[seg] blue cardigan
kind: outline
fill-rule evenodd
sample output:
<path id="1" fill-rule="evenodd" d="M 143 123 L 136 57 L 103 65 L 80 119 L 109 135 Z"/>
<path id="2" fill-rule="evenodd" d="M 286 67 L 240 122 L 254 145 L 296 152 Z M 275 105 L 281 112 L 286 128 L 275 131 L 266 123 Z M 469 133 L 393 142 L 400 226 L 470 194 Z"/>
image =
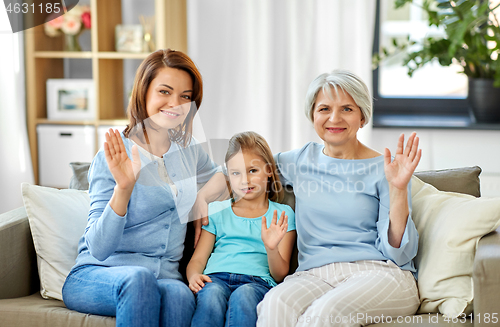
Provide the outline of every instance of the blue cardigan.
<path id="1" fill-rule="evenodd" d="M 197 183 L 207 182 L 218 169 L 210 158 L 203 150 L 200 144 L 193 138 L 189 146 L 185 149 L 173 141 L 168 152 L 163 155 L 165 166 L 178 191 L 176 196 L 170 186 L 160 178 L 158 171 L 158 163 L 140 152 L 141 170 L 130 199 L 125 216 L 119 216 L 108 206 L 116 184 L 108 168 L 103 149 L 98 152 L 92 162 L 88 175 L 89 182 L 90 208 L 87 227 L 79 242 L 78 253 L 75 267 L 85 265 L 118 266 L 127 265 L 142 266 L 151 270 L 158 279 L 167 278 L 182 279 L 178 269 L 183 252 L 188 215 L 195 201 L 197 192 Z M 121 135 L 128 155 L 131 159 L 132 141 Z"/>
<path id="2" fill-rule="evenodd" d="M 391 260 L 403 269 L 416 273 L 412 258 L 416 257 L 418 245 L 418 233 L 411 217 L 411 185 L 408 185 L 408 198 L 410 213 L 400 247 L 395 249 L 388 243 L 389 213 L 389 188 L 384 171 L 384 156 L 367 159 L 355 160 L 336 159 L 323 154 L 323 145 L 312 142 L 301 148 L 275 155 L 275 160 L 285 183 L 292 185 L 296 200 L 295 212 L 299 260 L 298 272 L 336 262 L 350 262 L 362 260 Z"/>

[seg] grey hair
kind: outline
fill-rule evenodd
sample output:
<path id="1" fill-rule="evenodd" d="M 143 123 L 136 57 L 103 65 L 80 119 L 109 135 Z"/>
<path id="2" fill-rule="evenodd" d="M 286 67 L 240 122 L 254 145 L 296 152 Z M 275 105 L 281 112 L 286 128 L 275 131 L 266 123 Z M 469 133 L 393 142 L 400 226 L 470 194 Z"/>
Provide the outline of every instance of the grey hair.
<path id="1" fill-rule="evenodd" d="M 332 98 L 334 98 L 331 89 L 332 87 L 338 96 L 339 88 L 350 95 L 360 109 L 363 119 L 364 117 L 363 127 L 369 122 L 372 115 L 373 100 L 366 84 L 356 75 L 349 71 L 343 70 L 334 70 L 330 73 L 325 73 L 320 75 L 310 83 L 306 96 L 305 107 L 305 113 L 308 119 L 313 123 L 314 106 L 320 89 Z"/>

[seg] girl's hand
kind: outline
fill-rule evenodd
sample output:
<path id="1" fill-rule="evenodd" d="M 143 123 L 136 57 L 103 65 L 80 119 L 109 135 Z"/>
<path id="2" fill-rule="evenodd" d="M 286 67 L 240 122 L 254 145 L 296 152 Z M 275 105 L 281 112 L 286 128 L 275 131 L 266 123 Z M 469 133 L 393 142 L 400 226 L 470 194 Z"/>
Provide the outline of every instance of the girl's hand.
<path id="1" fill-rule="evenodd" d="M 132 155 L 133 161 L 129 159 L 122 139 L 118 130 L 113 131 L 111 128 L 106 134 L 106 141 L 104 144 L 105 157 L 110 171 L 114 178 L 118 188 L 125 190 L 131 191 L 133 188 L 137 179 L 141 166 L 140 158 L 137 146 L 135 144 L 132 148 Z"/>
<path id="2" fill-rule="evenodd" d="M 399 138 L 394 161 L 391 162 L 391 154 L 389 149 L 385 148 L 384 159 L 384 167 L 386 178 L 390 186 L 391 186 L 399 190 L 406 190 L 409 182 L 421 158 L 421 149 L 418 149 L 419 138 L 417 137 L 415 132 L 413 132 L 408 139 L 406 146 L 403 151 L 404 137 L 403 133 Z"/>
<path id="3" fill-rule="evenodd" d="M 200 237 L 202 228 L 201 229 L 202 223 L 204 226 L 208 225 L 208 204 L 206 200 L 202 197 L 198 195 L 192 209 L 193 219 L 193 223 L 195 230 L 195 234 L 194 247 L 196 247 Z"/>
<path id="4" fill-rule="evenodd" d="M 288 228 L 288 216 L 286 216 L 284 211 L 282 211 L 279 221 L 277 221 L 277 210 L 274 210 L 272 221 L 270 226 L 268 229 L 267 226 L 266 218 L 264 215 L 262 218 L 261 237 L 263 241 L 266 248 L 270 250 L 275 250 L 280 242 L 283 238 L 287 232 Z"/>
<path id="5" fill-rule="evenodd" d="M 195 292 L 195 294 L 199 291 L 205 286 L 205 282 L 212 282 L 209 276 L 201 274 L 194 274 L 189 280 L 189 287 L 194 294 Z"/>

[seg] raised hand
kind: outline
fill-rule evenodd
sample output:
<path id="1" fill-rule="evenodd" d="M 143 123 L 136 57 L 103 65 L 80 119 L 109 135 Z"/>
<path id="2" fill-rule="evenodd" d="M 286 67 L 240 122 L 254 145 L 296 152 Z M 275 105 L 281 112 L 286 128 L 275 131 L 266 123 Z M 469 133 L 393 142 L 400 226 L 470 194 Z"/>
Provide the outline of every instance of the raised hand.
<path id="1" fill-rule="evenodd" d="M 271 250 L 275 250 L 282 239 L 285 235 L 288 229 L 288 216 L 286 216 L 284 211 L 282 211 L 279 221 L 277 219 L 277 210 L 274 210 L 273 216 L 270 227 L 267 229 L 267 223 L 265 215 L 262 218 L 261 237 L 263 241 L 266 248 Z"/>
<path id="2" fill-rule="evenodd" d="M 189 282 L 189 286 L 190 290 L 194 293 L 196 293 L 202 289 L 205 285 L 205 282 L 212 282 L 209 276 L 201 274 L 195 274 L 190 278 Z"/>
<path id="3" fill-rule="evenodd" d="M 105 157 L 110 171 L 114 178 L 118 188 L 125 190 L 132 190 L 134 186 L 141 168 L 140 156 L 136 144 L 132 148 L 132 160 L 129 159 L 122 139 L 120 133 L 116 130 L 110 129 L 106 134 L 106 141 L 104 144 Z"/>
<path id="4" fill-rule="evenodd" d="M 409 137 L 405 148 L 403 150 L 404 140 L 404 134 L 401 134 L 399 138 L 394 160 L 391 163 L 391 154 L 389 149 L 385 148 L 384 159 L 384 169 L 387 181 L 393 187 L 400 190 L 405 190 L 421 158 L 421 149 L 418 149 L 419 139 L 414 131 Z"/>

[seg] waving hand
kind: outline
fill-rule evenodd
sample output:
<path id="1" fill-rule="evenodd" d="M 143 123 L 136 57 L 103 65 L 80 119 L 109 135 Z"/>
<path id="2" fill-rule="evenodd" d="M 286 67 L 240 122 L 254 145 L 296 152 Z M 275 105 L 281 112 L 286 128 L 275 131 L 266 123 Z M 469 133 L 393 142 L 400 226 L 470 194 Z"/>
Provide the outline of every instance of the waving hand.
<path id="1" fill-rule="evenodd" d="M 421 158 L 421 149 L 418 149 L 419 138 L 417 137 L 415 131 L 409 137 L 405 148 L 403 150 L 404 140 L 404 133 L 399 138 L 394 160 L 391 163 L 391 154 L 389 149 L 385 148 L 384 159 L 384 167 L 386 178 L 389 184 L 400 190 L 406 189 L 409 182 Z"/>
<path id="2" fill-rule="evenodd" d="M 262 216 L 261 237 L 266 247 L 272 250 L 276 249 L 278 245 L 286 234 L 288 227 L 288 216 L 285 215 L 285 211 L 282 211 L 279 221 L 277 221 L 277 210 L 274 210 L 273 216 L 270 227 L 267 228 L 266 216 Z"/>
<path id="3" fill-rule="evenodd" d="M 111 128 L 106 134 L 106 141 L 104 144 L 105 157 L 110 171 L 114 178 L 118 188 L 126 190 L 131 190 L 134 186 L 140 170 L 141 166 L 140 158 L 137 146 L 135 144 L 132 148 L 132 161 L 128 156 L 123 141 L 118 130 L 113 131 Z"/>

